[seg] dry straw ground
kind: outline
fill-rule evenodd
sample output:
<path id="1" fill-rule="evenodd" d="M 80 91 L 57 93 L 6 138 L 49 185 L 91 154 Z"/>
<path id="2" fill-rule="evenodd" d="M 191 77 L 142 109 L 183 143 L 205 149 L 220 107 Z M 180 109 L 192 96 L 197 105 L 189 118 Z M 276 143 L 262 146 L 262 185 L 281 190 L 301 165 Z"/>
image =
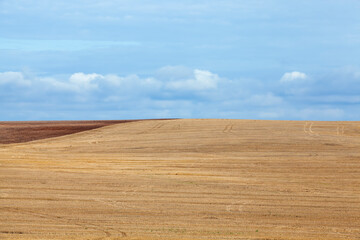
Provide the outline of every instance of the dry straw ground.
<path id="1" fill-rule="evenodd" d="M 0 239 L 360 239 L 360 122 L 311 122 L 289 121 L 219 120 L 156 120 L 122 123 L 70 135 L 22 143 L 0 145 Z"/>

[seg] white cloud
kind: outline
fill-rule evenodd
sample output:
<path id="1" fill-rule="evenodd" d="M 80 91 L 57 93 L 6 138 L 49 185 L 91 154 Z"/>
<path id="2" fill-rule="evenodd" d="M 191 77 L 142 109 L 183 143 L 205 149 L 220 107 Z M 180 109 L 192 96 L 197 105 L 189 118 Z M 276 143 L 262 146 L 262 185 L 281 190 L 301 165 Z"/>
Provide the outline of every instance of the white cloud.
<path id="1" fill-rule="evenodd" d="M 216 89 L 220 78 L 217 74 L 212 73 L 208 71 L 196 69 L 191 71 L 187 68 L 183 67 L 166 67 L 159 70 L 154 77 L 141 77 L 135 74 L 125 76 L 121 76 L 114 74 L 105 75 L 94 73 L 87 74 L 82 72 L 74 73 L 67 78 L 61 77 L 33 77 L 26 81 L 22 72 L 10 72 L 0 73 L 0 84 L 31 86 L 35 88 L 60 92 L 66 92 L 87 93 L 98 90 L 104 90 L 105 94 L 109 91 L 111 97 L 115 93 L 129 95 L 137 93 L 141 94 L 153 92 L 165 93 L 168 92 L 184 92 L 189 91 L 194 92 L 199 91 L 203 92 L 212 89 Z"/>
<path id="2" fill-rule="evenodd" d="M 76 90 L 93 90 L 98 88 L 99 87 L 97 81 L 99 80 L 103 80 L 104 78 L 104 76 L 94 73 L 90 74 L 86 74 L 79 72 L 81 73 L 76 73 L 70 76 L 69 81 L 69 82 L 75 89 Z"/>
<path id="3" fill-rule="evenodd" d="M 288 83 L 269 85 L 265 88 L 256 82 L 240 78 L 229 80 L 221 77 L 214 73 L 204 70 L 169 66 L 159 70 L 150 76 L 132 75 L 121 76 L 116 74 L 104 74 L 79 72 L 66 76 L 38 77 L 20 72 L 6 72 L 0 73 L 0 103 L 5 108 L 11 109 L 9 98 L 15 103 L 26 102 L 40 104 L 45 103 L 55 107 L 59 106 L 65 109 L 74 109 L 91 114 L 89 108 L 99 112 L 107 111 L 116 113 L 125 112 L 131 115 L 115 115 L 121 118 L 138 118 L 156 116 L 160 113 L 169 117 L 211 117 L 281 119 L 306 119 L 329 120 L 344 119 L 350 115 L 353 119 L 360 115 L 354 111 L 360 98 L 357 92 L 351 95 L 346 92 L 348 88 L 340 88 L 343 82 L 338 79 L 349 79 L 334 76 L 333 87 L 329 88 L 324 87 L 323 81 L 316 79 L 309 81 L 306 74 L 295 72 L 283 74 Z M 355 74 L 348 74 L 344 76 L 352 76 L 348 82 L 356 84 Z M 352 90 L 358 85 L 353 84 Z M 333 89 L 338 89 L 335 93 Z"/>
<path id="4" fill-rule="evenodd" d="M 106 81 L 111 85 L 116 86 L 120 86 L 125 80 L 126 82 L 126 79 L 122 77 L 120 77 L 114 74 L 110 74 L 103 77 L 105 81 Z M 137 77 L 136 75 L 133 77 Z"/>
<path id="5" fill-rule="evenodd" d="M 141 80 L 141 85 L 146 88 L 152 88 L 153 90 L 156 89 L 158 90 L 159 89 L 163 86 L 163 83 L 155 78 L 149 77 L 151 78 L 146 78 Z"/>
<path id="6" fill-rule="evenodd" d="M 176 90 L 184 90 L 197 91 L 213 89 L 217 88 L 217 85 L 220 80 L 219 76 L 208 71 L 201 70 L 197 69 L 195 69 L 193 73 L 193 77 L 192 78 L 174 81 L 170 81 L 167 85 L 168 90 L 169 89 Z"/>
<path id="7" fill-rule="evenodd" d="M 74 89 L 74 87 L 70 84 L 68 82 L 64 82 L 51 77 L 45 77 L 33 80 L 41 85 L 41 88 L 48 90 L 48 89 L 60 91 L 73 91 Z"/>
<path id="8" fill-rule="evenodd" d="M 148 77 L 142 78 L 135 74 L 128 75 L 123 77 L 113 74 L 103 75 L 102 80 L 100 87 L 107 87 L 107 91 L 115 91 L 126 95 L 131 94 L 148 92 L 152 92 L 160 90 L 163 86 L 163 82 L 153 77 Z"/>
<path id="9" fill-rule="evenodd" d="M 11 84 L 17 85 L 20 86 L 30 86 L 31 84 L 31 82 L 30 81 L 25 79 L 23 74 L 20 72 L 2 72 L 4 73 L 0 73 L 0 85 Z"/>
<path id="10" fill-rule="evenodd" d="M 281 79 L 280 81 L 283 82 L 295 82 L 300 80 L 304 80 L 308 79 L 308 76 L 304 73 L 295 71 L 293 72 L 289 72 L 284 74 Z"/>
<path id="11" fill-rule="evenodd" d="M 86 74 L 80 72 L 72 74 L 69 78 L 64 80 L 60 78 L 50 77 L 34 77 L 31 81 L 33 86 L 39 89 L 55 91 L 60 92 L 72 92 L 83 93 L 88 92 L 99 89 L 101 85 L 101 81 L 105 80 L 105 77 L 102 75 L 94 73 L 90 74 Z"/>

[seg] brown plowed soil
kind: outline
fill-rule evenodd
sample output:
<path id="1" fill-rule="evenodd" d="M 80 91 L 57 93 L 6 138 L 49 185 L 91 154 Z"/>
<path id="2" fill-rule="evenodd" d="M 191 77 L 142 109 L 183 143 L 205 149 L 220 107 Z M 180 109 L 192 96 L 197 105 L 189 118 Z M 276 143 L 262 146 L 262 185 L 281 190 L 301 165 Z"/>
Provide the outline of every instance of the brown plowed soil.
<path id="1" fill-rule="evenodd" d="M 48 138 L 61 136 L 75 133 L 98 128 L 114 124 L 131 122 L 137 120 L 109 120 L 107 121 L 26 121 L 10 122 L 0 121 L 0 144 L 19 143 Z"/>
<path id="2" fill-rule="evenodd" d="M 70 135 L 24 143 L 0 145 L 0 239 L 108 239 L 112 240 L 125 239 L 160 239 L 287 240 L 331 240 L 360 239 L 360 122 L 261 121 L 247 120 L 184 120 L 142 121 L 118 124 Z"/>

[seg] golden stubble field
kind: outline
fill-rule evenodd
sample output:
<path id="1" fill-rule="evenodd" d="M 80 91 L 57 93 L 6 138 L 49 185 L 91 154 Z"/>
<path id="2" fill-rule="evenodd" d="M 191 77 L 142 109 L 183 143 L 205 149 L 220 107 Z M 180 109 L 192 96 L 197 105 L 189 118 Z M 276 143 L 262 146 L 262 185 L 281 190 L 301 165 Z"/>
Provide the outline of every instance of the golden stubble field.
<path id="1" fill-rule="evenodd" d="M 360 122 L 324 122 L 233 120 L 157 120 L 123 123 L 65 136 L 24 143 L 0 145 L 0 239 L 258 239 L 360 239 Z"/>

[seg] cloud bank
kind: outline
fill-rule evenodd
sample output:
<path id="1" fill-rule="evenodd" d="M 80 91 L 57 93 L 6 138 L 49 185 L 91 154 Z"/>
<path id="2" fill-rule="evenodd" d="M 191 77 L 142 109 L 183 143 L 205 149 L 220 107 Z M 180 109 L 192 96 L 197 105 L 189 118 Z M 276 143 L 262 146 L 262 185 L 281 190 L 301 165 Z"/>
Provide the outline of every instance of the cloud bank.
<path id="1" fill-rule="evenodd" d="M 360 103 L 359 84 L 350 89 L 343 86 L 351 86 L 355 83 L 360 83 L 360 75 L 356 68 L 346 68 L 336 70 L 332 73 L 315 76 L 298 71 L 282 73 L 279 78 L 264 84 L 261 80 L 244 78 L 228 79 L 208 70 L 200 69 L 193 69 L 181 66 L 167 66 L 154 71 L 152 75 L 146 76 L 134 74 L 127 75 L 90 73 L 77 72 L 66 76 L 38 76 L 22 72 L 0 72 L 0 102 L 2 120 L 71 119 L 116 119 L 170 117 L 199 118 L 238 118 L 273 119 L 354 120 L 360 117 L 359 109 Z"/>

